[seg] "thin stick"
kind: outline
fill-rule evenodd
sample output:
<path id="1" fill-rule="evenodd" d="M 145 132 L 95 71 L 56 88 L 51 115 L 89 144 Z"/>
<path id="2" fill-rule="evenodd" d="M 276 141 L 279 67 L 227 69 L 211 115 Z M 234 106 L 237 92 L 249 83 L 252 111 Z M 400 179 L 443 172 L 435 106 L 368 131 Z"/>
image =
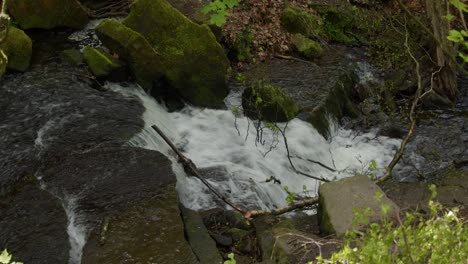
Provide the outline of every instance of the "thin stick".
<path id="1" fill-rule="evenodd" d="M 247 211 L 244 215 L 245 218 L 256 217 L 263 215 L 278 215 L 295 210 L 296 209 L 314 205 L 318 204 L 319 198 L 320 197 L 314 197 L 295 202 L 292 203 L 287 206 L 271 210 L 251 210 Z"/>
<path id="2" fill-rule="evenodd" d="M 151 126 L 164 140 L 171 148 L 177 155 L 182 163 L 187 173 L 192 175 L 196 177 L 201 180 L 204 185 L 220 199 L 234 209 L 244 215 L 245 211 L 236 205 L 231 202 L 217 191 L 207 180 L 202 177 L 194 163 L 189 159 L 182 154 L 177 148 L 156 125 Z"/>

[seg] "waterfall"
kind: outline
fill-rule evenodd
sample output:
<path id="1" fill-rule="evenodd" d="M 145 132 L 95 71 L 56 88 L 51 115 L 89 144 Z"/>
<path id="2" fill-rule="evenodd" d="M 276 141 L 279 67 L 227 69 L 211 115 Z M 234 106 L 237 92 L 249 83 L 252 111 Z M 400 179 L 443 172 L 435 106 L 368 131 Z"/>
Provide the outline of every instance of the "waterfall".
<path id="1" fill-rule="evenodd" d="M 195 210 L 206 209 L 217 206 L 216 199 L 198 179 L 186 175 L 172 152 L 150 126 L 155 124 L 167 135 L 184 154 L 194 162 L 211 184 L 235 203 L 247 208 L 269 209 L 286 205 L 286 198 L 288 194 L 284 189 L 285 185 L 290 192 L 310 196 L 316 195 L 320 183 L 313 179 L 298 175 L 290 166 L 282 136 L 265 129 L 263 137 L 265 143 L 261 144 L 255 141 L 256 131 L 252 121 L 244 117 L 236 117 L 231 110 L 223 110 L 205 109 L 188 106 L 178 112 L 170 113 L 154 99 L 148 95 L 139 86 L 122 87 L 118 84 L 108 83 L 108 87 L 127 96 L 138 96 L 146 109 L 143 118 L 145 122 L 145 129 L 130 141 L 129 145 L 161 151 L 173 161 L 173 168 L 177 176 L 179 196 L 184 205 Z M 287 125 L 286 134 L 292 161 L 297 169 L 309 174 L 330 179 L 337 179 L 354 175 L 358 173 L 366 173 L 370 163 L 374 160 L 380 170 L 374 174 L 383 174 L 383 169 L 388 164 L 401 141 L 380 136 L 373 133 L 360 134 L 354 131 L 336 127 L 331 138 L 327 140 L 310 124 L 298 119 L 294 119 Z M 239 103 L 239 92 L 234 92 L 227 97 L 226 104 L 231 107 Z M 335 170 L 334 172 L 311 161 L 319 162 Z M 278 126 L 284 127 L 285 123 Z"/>

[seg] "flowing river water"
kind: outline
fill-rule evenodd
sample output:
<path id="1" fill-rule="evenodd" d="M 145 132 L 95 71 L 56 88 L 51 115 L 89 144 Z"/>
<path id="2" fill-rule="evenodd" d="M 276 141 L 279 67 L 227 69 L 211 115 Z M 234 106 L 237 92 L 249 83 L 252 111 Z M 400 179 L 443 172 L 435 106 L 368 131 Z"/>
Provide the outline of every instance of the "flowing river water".
<path id="1" fill-rule="evenodd" d="M 145 124 L 145 129 L 130 141 L 131 145 L 163 152 L 172 159 L 178 180 L 178 190 L 180 198 L 185 206 L 196 210 L 207 209 L 217 206 L 217 200 L 197 178 L 187 177 L 176 160 L 173 153 L 150 126 L 157 125 L 175 144 L 178 148 L 200 168 L 210 183 L 233 202 L 245 208 L 254 209 L 270 209 L 286 205 L 286 198 L 289 194 L 283 189 L 287 186 L 290 192 L 299 193 L 310 196 L 315 196 L 320 183 L 316 180 L 295 173 L 288 160 L 286 148 L 281 134 L 276 134 L 264 128 L 263 145 L 255 141 L 256 130 L 253 121 L 243 117 L 236 117 L 232 110 L 233 106 L 240 104 L 239 93 L 232 93 L 226 99 L 226 103 L 232 109 L 222 110 L 204 109 L 188 106 L 180 111 L 170 113 L 160 104 L 137 86 L 124 87 L 114 83 L 109 83 L 108 87 L 127 96 L 137 96 L 146 108 L 143 117 Z M 377 136 L 373 133 L 359 134 L 353 131 L 334 126 L 332 136 L 327 140 L 308 123 L 298 119 L 294 119 L 287 125 L 286 136 L 292 162 L 297 169 L 308 174 L 328 179 L 341 178 L 360 173 L 369 173 L 368 169 L 371 162 L 375 161 L 380 171 L 375 171 L 376 176 L 383 173 L 383 168 L 388 164 L 400 143 L 400 140 Z M 333 168 L 334 172 L 307 159 L 322 163 L 328 167 Z M 278 125 L 283 128 L 286 123 Z"/>

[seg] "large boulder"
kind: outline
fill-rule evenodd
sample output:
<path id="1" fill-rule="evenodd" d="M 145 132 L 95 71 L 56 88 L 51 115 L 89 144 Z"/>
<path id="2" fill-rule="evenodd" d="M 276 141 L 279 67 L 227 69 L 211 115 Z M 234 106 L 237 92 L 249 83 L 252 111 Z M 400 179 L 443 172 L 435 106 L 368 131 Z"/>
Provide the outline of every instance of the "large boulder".
<path id="1" fill-rule="evenodd" d="M 96 29 L 96 32 L 99 38 L 111 51 L 116 52 L 119 56 L 127 61 L 138 84 L 146 89 L 150 89 L 153 85 L 154 82 L 160 79 L 164 71 L 160 56 L 143 36 L 139 33 L 125 26 L 113 19 L 107 19 L 100 24 Z"/>
<path id="2" fill-rule="evenodd" d="M 8 60 L 7 68 L 11 70 L 21 71 L 25 71 L 29 68 L 32 52 L 32 42 L 28 35 L 23 31 L 14 27 L 10 26 L 8 30 L 7 36 L 3 43 L 0 44 L 0 49 L 2 49 L 7 56 Z"/>
<path id="3" fill-rule="evenodd" d="M 292 5 L 287 5 L 282 14 L 281 19 L 281 24 L 288 32 L 293 33 L 298 33 L 303 35 L 307 37 L 317 37 L 321 33 L 322 29 L 321 27 L 323 23 L 320 17 L 309 13 L 304 8 Z"/>
<path id="4" fill-rule="evenodd" d="M 137 0 L 132 4 L 129 16 L 122 23 L 143 35 L 159 54 L 165 70 L 164 74 L 169 82 L 183 98 L 196 105 L 210 107 L 219 107 L 223 105 L 223 99 L 227 94 L 226 73 L 229 66 L 229 62 L 222 48 L 208 26 L 195 24 L 164 0 Z"/>
<path id="5" fill-rule="evenodd" d="M 22 29 L 38 28 L 49 29 L 58 27 L 83 28 L 88 22 L 87 13 L 77 0 L 36 0 L 32 1 L 28 0 L 7 0 L 7 7 L 10 14 Z"/>
<path id="6" fill-rule="evenodd" d="M 362 215 L 366 214 L 369 223 L 381 221 L 385 215 L 382 210 L 385 204 L 390 209 L 389 214 L 393 214 L 399 211 L 399 207 L 394 202 L 387 198 L 380 188 L 366 176 L 356 176 L 336 181 L 323 184 L 319 186 L 319 215 L 321 231 L 325 234 L 336 234 L 337 237 L 343 237 L 346 232 L 358 228 L 362 228 L 368 223 L 358 223 L 358 225 L 352 225 L 357 219 L 355 216 L 355 210 L 359 210 Z M 378 192 L 382 196 L 379 198 L 377 197 Z"/>

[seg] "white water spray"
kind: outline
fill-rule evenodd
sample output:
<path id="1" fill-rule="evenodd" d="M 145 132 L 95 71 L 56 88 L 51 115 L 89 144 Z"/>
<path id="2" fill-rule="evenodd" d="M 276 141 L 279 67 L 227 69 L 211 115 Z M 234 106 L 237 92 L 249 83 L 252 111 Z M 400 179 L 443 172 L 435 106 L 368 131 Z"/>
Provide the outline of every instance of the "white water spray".
<path id="1" fill-rule="evenodd" d="M 201 169 L 211 184 L 235 203 L 250 209 L 256 208 L 269 209 L 286 205 L 287 192 L 283 188 L 287 185 L 290 192 L 300 193 L 307 189 L 309 195 L 315 195 L 319 184 L 316 180 L 299 175 L 292 169 L 287 158 L 287 152 L 281 136 L 274 149 L 266 155 L 274 138 L 271 132 L 266 131 L 264 137 L 267 141 L 264 145 L 255 143 L 255 129 L 252 122 L 244 117 L 236 119 L 238 130 L 234 127 L 235 117 L 232 111 L 194 108 L 189 106 L 179 112 L 169 113 L 152 98 L 147 95 L 138 87 L 121 87 L 117 84 L 108 84 L 109 88 L 127 95 L 135 95 L 140 98 L 146 109 L 143 118 L 145 122 L 145 129 L 130 141 L 131 145 L 160 151 L 175 160 L 174 156 L 166 145 L 151 128 L 153 124 L 157 125 L 181 150 L 189 158 Z M 292 160 L 297 169 L 312 175 L 331 179 L 351 176 L 358 172 L 365 172 L 371 160 L 375 160 L 379 168 L 385 168 L 401 141 L 384 137 L 376 137 L 375 133 L 358 134 L 350 130 L 335 129 L 331 140 L 327 141 L 310 124 L 295 118 L 288 125 L 286 135 Z M 186 176 L 179 164 L 173 162 L 178 179 L 179 196 L 184 205 L 195 210 L 206 209 L 216 206 L 215 200 L 208 190 L 195 178 Z M 337 171 L 333 172 L 306 159 L 320 162 Z M 236 96 L 231 96 L 228 105 L 236 101 Z M 278 181 L 267 181 L 272 177 Z"/>

